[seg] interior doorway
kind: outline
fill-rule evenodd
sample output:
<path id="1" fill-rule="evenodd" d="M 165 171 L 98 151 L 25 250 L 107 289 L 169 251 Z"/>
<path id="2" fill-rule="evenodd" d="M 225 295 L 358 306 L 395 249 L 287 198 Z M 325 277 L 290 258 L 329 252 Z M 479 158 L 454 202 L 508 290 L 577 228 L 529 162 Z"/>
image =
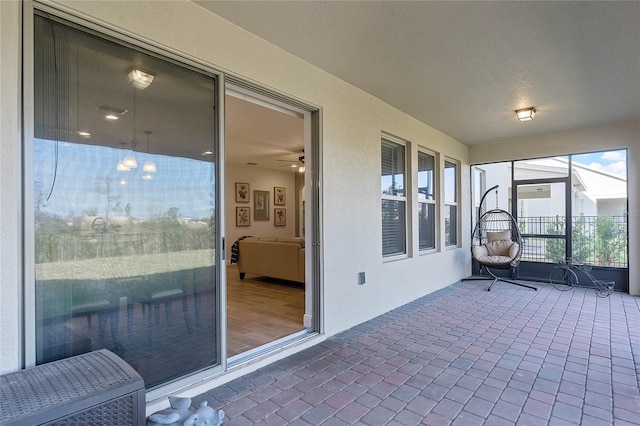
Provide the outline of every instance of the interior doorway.
<path id="1" fill-rule="evenodd" d="M 309 270 L 311 252 L 305 242 L 312 237 L 305 232 L 308 187 L 305 183 L 310 164 L 311 142 L 311 114 L 288 104 L 234 85 L 227 85 L 225 96 L 225 225 L 224 233 L 227 244 L 226 267 L 226 355 L 232 364 L 270 350 L 296 337 L 313 331 L 311 321 L 313 306 L 312 275 Z"/>

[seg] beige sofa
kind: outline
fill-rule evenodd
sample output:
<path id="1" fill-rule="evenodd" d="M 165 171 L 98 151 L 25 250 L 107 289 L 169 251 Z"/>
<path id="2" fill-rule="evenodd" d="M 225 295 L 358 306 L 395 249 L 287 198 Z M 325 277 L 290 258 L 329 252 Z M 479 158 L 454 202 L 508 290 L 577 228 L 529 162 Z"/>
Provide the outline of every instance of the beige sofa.
<path id="1" fill-rule="evenodd" d="M 304 238 L 291 237 L 287 238 L 267 237 L 248 237 L 239 241 L 239 248 L 237 265 L 240 279 L 244 279 L 246 273 L 304 283 L 305 279 L 305 245 Z"/>

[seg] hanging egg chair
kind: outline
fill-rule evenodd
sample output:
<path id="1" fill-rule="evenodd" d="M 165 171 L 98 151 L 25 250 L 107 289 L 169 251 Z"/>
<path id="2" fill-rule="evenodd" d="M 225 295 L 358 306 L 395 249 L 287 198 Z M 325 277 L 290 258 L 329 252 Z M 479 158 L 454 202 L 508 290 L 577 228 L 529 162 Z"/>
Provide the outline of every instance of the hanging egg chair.
<path id="1" fill-rule="evenodd" d="M 493 279 L 488 289 L 489 292 L 495 283 L 501 281 L 536 290 L 537 288 L 498 276 L 493 270 L 498 269 L 513 271 L 519 264 L 522 253 L 522 237 L 516 221 L 509 212 L 497 208 L 488 211 L 481 215 L 473 230 L 471 250 L 472 256 L 480 266 L 480 271 L 484 270 L 489 276 L 478 279 Z M 497 188 L 497 186 L 490 189 L 485 195 L 490 191 Z"/>

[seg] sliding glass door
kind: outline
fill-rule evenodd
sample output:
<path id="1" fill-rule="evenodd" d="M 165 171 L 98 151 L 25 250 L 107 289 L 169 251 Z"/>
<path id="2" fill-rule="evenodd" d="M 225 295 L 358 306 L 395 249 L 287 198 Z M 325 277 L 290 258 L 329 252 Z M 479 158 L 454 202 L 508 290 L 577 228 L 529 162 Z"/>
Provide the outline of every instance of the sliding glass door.
<path id="1" fill-rule="evenodd" d="M 216 266 L 217 216 L 216 207 L 218 196 L 216 152 L 216 78 L 167 59 L 94 34 L 48 16 L 34 16 L 33 138 L 26 141 L 31 181 L 25 186 L 33 195 L 33 221 L 25 226 L 33 231 L 33 264 L 28 272 L 35 283 L 35 363 L 42 363 L 105 347 L 121 356 L 141 374 L 149 388 L 220 363 L 219 331 L 220 305 Z"/>

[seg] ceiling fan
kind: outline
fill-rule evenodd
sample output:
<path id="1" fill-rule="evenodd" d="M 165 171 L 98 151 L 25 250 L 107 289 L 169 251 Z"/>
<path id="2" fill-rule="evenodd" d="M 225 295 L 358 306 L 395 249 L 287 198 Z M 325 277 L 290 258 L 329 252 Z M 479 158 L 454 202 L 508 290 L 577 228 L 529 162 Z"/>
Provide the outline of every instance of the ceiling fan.
<path id="1" fill-rule="evenodd" d="M 284 160 L 280 159 L 275 161 L 286 162 L 291 163 L 291 164 L 279 166 L 280 167 L 289 167 L 293 169 L 296 168 L 298 172 L 303 173 L 305 170 L 305 158 L 304 154 L 303 154 L 299 156 L 297 160 Z"/>

